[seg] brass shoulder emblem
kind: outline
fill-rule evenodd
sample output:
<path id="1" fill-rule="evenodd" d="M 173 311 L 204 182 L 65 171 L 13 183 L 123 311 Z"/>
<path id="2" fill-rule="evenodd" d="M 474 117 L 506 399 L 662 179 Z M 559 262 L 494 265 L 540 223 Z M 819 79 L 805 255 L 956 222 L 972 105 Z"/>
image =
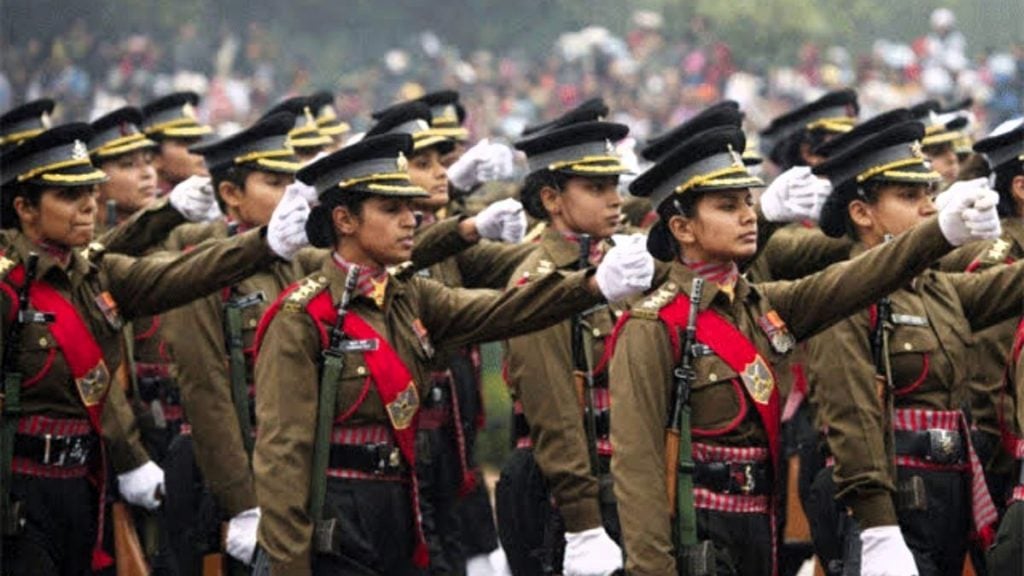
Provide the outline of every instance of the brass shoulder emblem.
<path id="1" fill-rule="evenodd" d="M 673 282 L 668 282 L 660 287 L 653 293 L 634 307 L 631 312 L 633 316 L 648 319 L 657 319 L 660 310 L 673 301 L 678 292 L 678 286 Z"/>
<path id="2" fill-rule="evenodd" d="M 387 412 L 392 425 L 395 430 L 404 430 L 410 426 L 419 408 L 419 402 L 418 391 L 414 382 L 410 381 L 405 389 L 397 395 L 395 399 L 386 405 Z"/>
<path id="3" fill-rule="evenodd" d="M 94 262 L 98 261 L 105 252 L 106 248 L 101 242 L 92 242 L 83 250 L 81 254 L 87 261 Z"/>
<path id="4" fill-rule="evenodd" d="M 319 275 L 304 279 L 294 291 L 288 295 L 282 307 L 285 311 L 294 312 L 304 310 L 308 303 L 327 286 L 325 277 Z"/>
<path id="5" fill-rule="evenodd" d="M 6 277 L 16 266 L 16 262 L 13 260 L 4 256 L 0 256 L 0 280 Z"/>
<path id="6" fill-rule="evenodd" d="M 759 404 L 764 404 L 768 403 L 775 386 L 775 382 L 773 374 L 767 364 L 758 353 L 753 361 L 748 364 L 740 376 L 752 398 Z"/>

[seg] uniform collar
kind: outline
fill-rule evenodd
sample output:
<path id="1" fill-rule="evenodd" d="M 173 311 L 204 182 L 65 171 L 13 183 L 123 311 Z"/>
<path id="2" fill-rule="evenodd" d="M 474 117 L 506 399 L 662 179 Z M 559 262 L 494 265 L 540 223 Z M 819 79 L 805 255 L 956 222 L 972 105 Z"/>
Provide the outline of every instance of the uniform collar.
<path id="1" fill-rule="evenodd" d="M 71 249 L 68 254 L 68 262 L 66 267 L 62 265 L 55 256 L 48 252 L 42 247 L 32 242 L 29 238 L 19 231 L 12 231 L 12 244 L 19 262 L 24 263 L 29 253 L 34 252 L 39 255 L 37 273 L 36 277 L 41 279 L 53 274 L 66 278 L 83 278 L 90 269 L 90 263 L 78 249 Z"/>
<path id="2" fill-rule="evenodd" d="M 730 307 L 732 303 L 757 298 L 757 293 L 742 275 L 737 279 L 734 289 L 735 297 L 731 303 L 727 293 L 723 292 L 714 282 L 705 282 L 701 301 L 701 310 L 706 309 L 715 304 L 720 307 Z M 674 260 L 669 265 L 668 281 L 677 284 L 680 294 L 689 295 L 693 279 L 698 276 L 693 270 L 678 260 Z"/>
<path id="3" fill-rule="evenodd" d="M 557 269 L 575 268 L 579 261 L 580 245 L 577 235 L 569 235 L 547 226 L 541 237 L 541 245 Z M 593 239 L 591 250 L 591 264 L 599 262 L 605 250 L 605 241 Z"/>

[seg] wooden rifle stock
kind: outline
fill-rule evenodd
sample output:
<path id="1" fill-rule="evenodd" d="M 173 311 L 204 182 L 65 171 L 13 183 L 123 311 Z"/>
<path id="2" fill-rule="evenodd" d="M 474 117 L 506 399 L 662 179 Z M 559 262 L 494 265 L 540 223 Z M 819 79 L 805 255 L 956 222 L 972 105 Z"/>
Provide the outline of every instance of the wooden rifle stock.
<path id="1" fill-rule="evenodd" d="M 114 502 L 112 506 L 112 512 L 114 539 L 114 549 L 116 561 L 116 568 L 117 576 L 148 576 L 150 572 L 140 543 L 131 512 L 125 502 Z"/>
<path id="2" fill-rule="evenodd" d="M 676 508 L 679 454 L 680 432 L 676 429 L 667 429 L 665 435 L 665 474 L 666 486 L 669 504 L 670 517 L 675 518 L 677 512 Z"/>

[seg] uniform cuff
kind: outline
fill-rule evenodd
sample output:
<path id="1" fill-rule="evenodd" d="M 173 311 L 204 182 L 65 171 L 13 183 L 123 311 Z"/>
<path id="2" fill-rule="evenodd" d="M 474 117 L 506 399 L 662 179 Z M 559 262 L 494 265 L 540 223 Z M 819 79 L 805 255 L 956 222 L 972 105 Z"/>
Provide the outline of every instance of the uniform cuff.
<path id="1" fill-rule="evenodd" d="M 858 520 L 861 529 L 865 529 L 885 525 L 897 525 L 898 521 L 892 495 L 887 492 L 854 497 L 849 503 L 854 516 Z"/>
<path id="2" fill-rule="evenodd" d="M 564 520 L 566 532 L 579 532 L 603 526 L 600 507 L 595 497 L 579 501 L 563 503 L 559 501 L 558 508 Z"/>
<path id="3" fill-rule="evenodd" d="M 246 475 L 245 477 L 222 487 L 216 491 L 216 498 L 219 505 L 224 508 L 225 512 L 229 517 L 233 517 L 247 510 L 254 508 L 258 506 L 251 475 Z"/>

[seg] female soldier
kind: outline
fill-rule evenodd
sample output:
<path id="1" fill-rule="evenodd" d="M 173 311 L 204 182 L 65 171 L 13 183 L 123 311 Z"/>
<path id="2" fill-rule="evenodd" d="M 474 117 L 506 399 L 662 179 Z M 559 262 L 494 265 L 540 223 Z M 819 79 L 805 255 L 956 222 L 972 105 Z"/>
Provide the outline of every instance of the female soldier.
<path id="1" fill-rule="evenodd" d="M 252 272 L 278 255 L 287 256 L 299 245 L 305 213 L 296 205 L 286 207 L 293 213 L 288 219 L 283 211 L 265 234 L 262 230 L 180 256 L 139 259 L 107 253 L 97 244 L 84 254 L 76 250 L 91 242 L 96 210 L 95 187 L 107 177 L 90 163 L 85 143 L 92 134 L 86 124 L 69 124 L 48 131 L 1 156 L 3 174 L 0 189 L 4 230 L 0 234 L 0 299 L 3 306 L 3 367 L 5 378 L 2 453 L 5 570 L 15 574 L 87 574 L 110 563 L 98 534 L 107 445 L 122 446 L 128 433 L 115 418 L 101 418 L 105 401 L 124 402 L 123 395 L 111 393 L 109 367 L 120 363 L 122 319 L 175 307 Z M 109 451 L 123 496 L 133 504 L 155 507 L 164 473 L 151 461 L 137 466 Z"/>
<path id="2" fill-rule="evenodd" d="M 928 271 L 891 294 L 886 300 L 844 320 L 810 342 L 818 382 L 843 382 L 842 386 L 828 385 L 817 394 L 819 410 L 833 458 L 837 499 L 851 509 L 861 531 L 863 574 L 960 574 L 972 520 L 975 534 L 990 539 L 995 512 L 961 407 L 968 404 L 970 367 L 966 357 L 972 333 L 1018 315 L 1024 292 L 1024 264 L 1018 263 L 969 276 Z M 833 182 L 833 192 L 823 210 L 821 228 L 831 236 L 851 235 L 858 243 L 855 255 L 883 242 L 886 235 L 900 235 L 916 227 L 937 211 L 931 199 L 931 189 L 942 177 L 914 161 L 924 159 L 918 148 L 907 147 L 909 132 L 924 129 L 914 122 L 892 127 L 840 151 L 817 169 Z"/>
<path id="3" fill-rule="evenodd" d="M 608 479 L 609 433 L 608 374 L 594 372 L 616 318 L 609 307 L 598 307 L 549 328 L 507 341 L 507 380 L 516 403 L 515 418 L 517 449 L 504 468 L 499 488 L 502 523 L 500 530 L 515 574 L 538 574 L 561 565 L 566 575 L 608 574 L 622 566 L 621 550 L 610 536 L 618 537 L 618 525 L 609 482 L 601 482 Z M 515 144 L 527 154 L 530 170 L 521 193 L 528 214 L 548 223 L 534 252 L 517 270 L 508 286 L 527 284 L 535 275 L 554 270 L 569 271 L 600 262 L 605 243 L 619 227 L 622 202 L 618 189 L 619 175 L 628 171 L 609 145 L 625 137 L 629 129 L 622 124 L 588 121 L 546 131 Z M 538 494 L 525 493 L 519 474 L 538 478 L 538 472 L 547 488 Z M 549 498 L 553 498 L 565 528 L 545 537 L 551 529 Z M 593 404 L 585 408 L 581 401 L 592 393 Z M 593 380 L 584 388 L 576 388 L 588 375 Z M 564 564 L 560 558 L 565 538 Z M 593 429 L 584 424 L 593 417 Z"/>
<path id="4" fill-rule="evenodd" d="M 274 574 L 412 574 L 429 562 L 419 520 L 415 438 L 420 400 L 432 385 L 431 372 L 437 353 L 471 343 L 508 337 L 550 324 L 602 301 L 596 289 L 613 301 L 643 289 L 653 275 L 653 263 L 636 249 L 621 248 L 608 253 L 592 281 L 586 271 L 567 276 L 556 271 L 524 287 L 502 293 L 449 288 L 418 275 L 406 280 L 388 274 L 384 268 L 409 259 L 416 222 L 411 202 L 428 194 L 411 184 L 405 168 L 414 141 L 408 134 L 390 134 L 362 140 L 304 168 L 297 177 L 314 183 L 322 202 L 312 213 L 307 228 L 312 244 L 335 249 L 321 270 L 285 291 L 261 322 L 256 366 L 258 435 L 254 457 L 257 497 L 262 509 L 258 542 L 266 554 L 256 561 L 259 571 L 267 558 Z M 313 470 L 314 434 L 317 422 L 319 364 L 327 344 L 345 360 L 336 382 L 327 381 L 325 390 L 337 393 L 332 435 L 325 469 Z M 358 265 L 357 283 L 339 333 L 337 302 L 347 303 L 345 276 Z"/>
<path id="5" fill-rule="evenodd" d="M 924 224 L 886 246 L 802 280 L 754 286 L 738 275 L 735 264 L 756 252 L 756 219 L 749 188 L 761 183 L 746 172 L 740 156 L 745 144 L 742 132 L 733 127 L 719 127 L 696 135 L 678 147 L 631 185 L 633 194 L 650 197 L 661 218 L 649 237 L 648 247 L 658 259 L 671 261 L 669 280 L 621 321 L 611 365 L 613 472 L 629 572 L 641 575 L 677 574 L 677 558 L 715 563 L 719 574 L 772 574 L 775 561 L 771 478 L 778 476 L 779 440 L 778 390 L 770 367 L 792 350 L 794 344 L 905 283 L 954 244 L 999 233 L 995 209 L 962 211 L 970 198 L 946 207 L 938 219 Z M 694 377 L 678 398 L 692 409 L 692 430 L 680 429 L 680 439 L 692 436 L 693 475 L 678 475 L 679 483 L 697 488 L 678 492 L 677 531 L 686 548 L 673 541 L 672 513 L 667 498 L 664 425 L 670 404 L 673 368 L 681 362 L 680 341 L 688 322 L 691 282 L 699 276 L 708 282 L 699 301 L 695 346 L 690 347 L 687 365 L 692 361 Z M 904 135 L 906 152 L 922 132 L 919 126 Z M 692 573 L 693 564 L 678 567 L 679 573 Z M 699 539 L 713 544 L 693 546 Z"/>
<path id="6" fill-rule="evenodd" d="M 111 228 L 131 215 L 153 203 L 156 198 L 157 189 L 156 171 L 153 165 L 153 155 L 157 144 L 139 131 L 143 118 L 141 112 L 133 107 L 123 107 L 94 121 L 91 125 L 94 134 L 88 143 L 90 156 L 93 164 L 107 175 L 108 180 L 99 185 L 97 202 L 102 209 L 97 218 L 101 228 Z"/>

